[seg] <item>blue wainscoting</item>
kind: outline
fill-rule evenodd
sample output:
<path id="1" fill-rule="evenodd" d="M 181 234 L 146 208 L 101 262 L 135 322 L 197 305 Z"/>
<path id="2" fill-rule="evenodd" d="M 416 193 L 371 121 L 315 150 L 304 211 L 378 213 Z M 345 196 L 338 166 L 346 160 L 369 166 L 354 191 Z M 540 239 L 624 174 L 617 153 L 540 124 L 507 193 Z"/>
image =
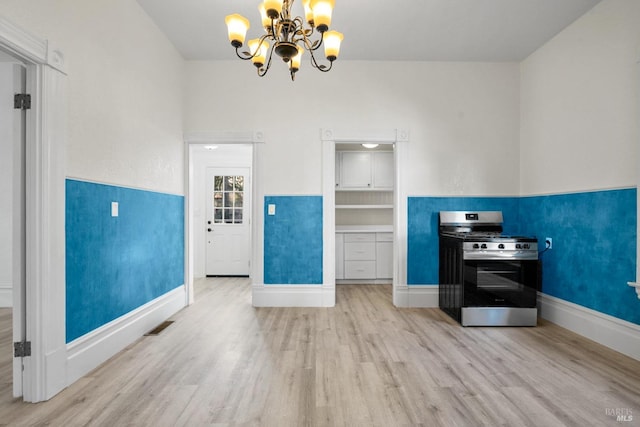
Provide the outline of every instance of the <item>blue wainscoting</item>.
<path id="1" fill-rule="evenodd" d="M 640 325 L 640 314 L 637 297 L 634 289 L 625 284 L 629 281 L 633 281 L 636 275 L 637 213 L 637 189 L 625 189 L 542 196 L 518 197 L 409 197 L 408 202 L 408 272 L 407 281 L 409 285 L 438 284 L 438 212 L 442 210 L 503 210 L 505 233 L 533 235 L 538 237 L 540 250 L 544 250 L 544 239 L 551 236 L 554 248 L 540 255 L 542 266 L 542 292 L 549 295 Z"/>
<path id="2" fill-rule="evenodd" d="M 636 274 L 637 211 L 637 189 L 623 189 L 558 195 L 527 197 L 520 198 L 520 218 L 526 231 L 537 236 L 543 249 L 546 236 L 553 238 L 553 248 L 541 254 L 543 269 L 542 292 L 633 323 L 640 324 L 640 313 L 637 296 L 634 289 L 625 284 L 629 281 L 633 281 Z"/>
<path id="3" fill-rule="evenodd" d="M 184 284 L 184 197 L 67 179 L 66 184 L 66 341 L 70 342 Z M 111 217 L 111 205 L 114 201 L 119 203 L 119 217 Z"/>
<path id="4" fill-rule="evenodd" d="M 438 284 L 439 280 L 438 251 L 438 212 L 448 210 L 480 210 L 484 211 L 499 210 L 503 212 L 505 232 L 513 233 L 517 230 L 518 218 L 518 197 L 408 197 L 408 238 L 407 281 L 408 285 L 433 284 Z"/>
<path id="5" fill-rule="evenodd" d="M 323 278 L 322 270 L 323 264 L 323 219 L 322 196 L 264 196 L 264 284 L 322 284 Z M 275 205 L 276 209 L 275 215 L 268 215 L 268 208 L 270 204 Z"/>

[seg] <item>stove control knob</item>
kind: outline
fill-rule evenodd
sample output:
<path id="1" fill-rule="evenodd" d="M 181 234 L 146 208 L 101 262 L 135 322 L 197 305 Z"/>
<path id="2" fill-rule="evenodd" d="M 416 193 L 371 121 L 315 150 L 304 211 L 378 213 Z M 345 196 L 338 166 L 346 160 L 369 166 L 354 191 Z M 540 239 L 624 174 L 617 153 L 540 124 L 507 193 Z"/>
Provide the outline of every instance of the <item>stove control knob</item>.
<path id="1" fill-rule="evenodd" d="M 525 249 L 529 249 L 530 247 L 531 246 L 527 243 L 525 243 L 524 245 L 523 243 L 523 248 Z"/>
<path id="2" fill-rule="evenodd" d="M 505 248 L 504 244 L 500 243 L 498 246 L 499 249 L 503 249 Z"/>
<path id="3" fill-rule="evenodd" d="M 487 247 L 487 245 L 486 244 L 482 244 L 481 247 L 482 249 L 486 249 Z"/>
<path id="4" fill-rule="evenodd" d="M 480 246 L 476 243 L 474 244 L 473 245 L 473 249 L 478 249 L 479 247 Z"/>
<path id="5" fill-rule="evenodd" d="M 523 246 L 519 243 L 518 243 L 515 245 L 516 249 L 521 249 L 522 247 Z"/>

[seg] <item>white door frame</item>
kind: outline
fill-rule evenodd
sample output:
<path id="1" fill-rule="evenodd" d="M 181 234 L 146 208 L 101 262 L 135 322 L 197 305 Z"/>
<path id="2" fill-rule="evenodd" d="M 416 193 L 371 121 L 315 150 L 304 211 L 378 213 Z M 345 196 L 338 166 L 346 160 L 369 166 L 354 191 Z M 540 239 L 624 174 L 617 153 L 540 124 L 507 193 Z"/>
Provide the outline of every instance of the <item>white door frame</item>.
<path id="1" fill-rule="evenodd" d="M 184 134 L 185 150 L 185 264 L 186 304 L 192 304 L 194 300 L 194 292 L 193 285 L 195 265 L 194 253 L 195 237 L 195 225 L 193 220 L 194 216 L 195 198 L 200 196 L 194 190 L 194 171 L 193 150 L 195 146 L 208 145 L 239 144 L 252 144 L 251 189 L 251 213 L 250 217 L 251 223 L 250 235 L 251 255 L 251 278 L 254 283 L 261 283 L 263 274 L 263 261 L 262 257 L 263 245 L 262 233 L 263 227 L 263 221 L 262 212 L 264 204 L 262 193 L 259 164 L 258 160 L 261 155 L 262 146 L 265 141 L 263 131 L 214 131 L 210 132 L 190 132 Z"/>
<path id="2" fill-rule="evenodd" d="M 372 142 L 382 144 L 395 144 L 394 167 L 394 207 L 393 216 L 394 220 L 393 263 L 393 303 L 397 306 L 408 306 L 407 265 L 407 199 L 405 177 L 402 165 L 407 165 L 409 134 L 407 130 L 394 129 L 381 131 L 353 130 L 348 131 L 327 129 L 321 129 L 321 133 L 323 164 L 323 254 L 323 287 L 333 288 L 335 302 L 335 143 L 353 143 Z"/>
<path id="3" fill-rule="evenodd" d="M 32 105 L 27 114 L 26 135 L 26 306 L 27 315 L 26 339 L 31 342 L 31 356 L 24 359 L 24 366 L 22 394 L 25 401 L 36 402 L 49 399 L 66 386 L 65 291 L 65 204 L 66 83 L 64 54 L 50 42 L 34 36 L 0 16 L 0 48 L 6 51 L 27 66 L 27 90 L 32 96 Z"/>

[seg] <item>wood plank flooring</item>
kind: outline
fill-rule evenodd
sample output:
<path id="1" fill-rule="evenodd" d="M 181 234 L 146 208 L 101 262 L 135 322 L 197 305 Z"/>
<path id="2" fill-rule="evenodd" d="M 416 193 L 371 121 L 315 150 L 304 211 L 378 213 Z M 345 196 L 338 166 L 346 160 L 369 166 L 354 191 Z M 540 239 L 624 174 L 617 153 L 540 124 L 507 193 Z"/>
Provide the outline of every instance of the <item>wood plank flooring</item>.
<path id="1" fill-rule="evenodd" d="M 48 402 L 31 405 L 11 398 L 10 365 L 9 350 L 10 338 L 1 337 L 3 359 L 0 365 L 0 425 L 105 426 L 379 426 L 595 426 L 640 425 L 640 363 L 545 321 L 535 328 L 463 328 L 437 309 L 399 309 L 392 306 L 390 285 L 338 285 L 336 308 L 251 308 L 249 279 L 208 278 L 196 282 L 196 303 L 173 316 L 174 322 L 159 335 L 142 338 Z M 634 421 L 617 423 L 614 410 L 630 411 Z M 5 311 L 0 311 L 1 322 L 11 322 Z M 3 335 L 11 330 L 0 324 Z"/>

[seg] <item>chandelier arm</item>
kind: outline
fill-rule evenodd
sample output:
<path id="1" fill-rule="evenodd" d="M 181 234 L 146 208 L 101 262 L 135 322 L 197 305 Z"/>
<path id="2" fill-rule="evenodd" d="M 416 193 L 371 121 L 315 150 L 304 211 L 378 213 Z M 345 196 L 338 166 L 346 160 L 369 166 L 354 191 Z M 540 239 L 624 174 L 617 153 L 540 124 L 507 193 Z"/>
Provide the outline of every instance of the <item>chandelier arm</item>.
<path id="1" fill-rule="evenodd" d="M 239 51 L 239 49 L 243 47 L 244 45 L 239 46 L 235 48 L 236 53 L 237 57 L 243 60 L 250 60 L 254 58 L 255 58 L 255 56 L 259 54 L 261 48 L 265 40 L 270 37 L 268 33 L 260 37 L 260 42 L 256 50 L 253 54 L 250 54 L 250 51 L 248 52 L 249 56 L 242 56 Z"/>
<path id="2" fill-rule="evenodd" d="M 240 48 L 244 46 L 238 46 L 240 47 L 236 47 L 235 50 L 237 57 L 243 60 L 248 60 L 252 59 L 255 55 L 252 55 L 248 57 L 242 56 L 239 51 Z"/>
<path id="3" fill-rule="evenodd" d="M 311 43 L 311 39 L 307 38 L 309 37 L 304 37 L 303 41 L 304 43 L 305 48 L 308 50 L 311 55 L 311 57 L 316 65 L 318 64 L 316 61 L 315 57 L 313 54 L 313 52 L 319 49 L 322 44 L 323 39 L 320 39 L 320 43 L 315 47 L 313 47 L 313 43 Z"/>
<path id="4" fill-rule="evenodd" d="M 311 38 L 316 31 L 313 26 L 311 28 L 307 28 L 301 27 L 298 34 L 303 37 L 300 40 L 304 39 L 305 41 L 306 49 L 310 51 L 314 51 L 319 49 L 323 44 L 323 37 L 321 32 L 320 34 L 320 38 L 313 43 L 311 42 Z M 313 46 L 314 43 L 317 43 L 317 45 Z"/>
<path id="5" fill-rule="evenodd" d="M 273 57 L 273 52 L 275 47 L 275 43 L 270 49 L 266 66 L 261 67 L 257 69 L 258 75 L 258 76 L 262 77 L 265 76 L 270 68 L 272 59 Z"/>
<path id="6" fill-rule="evenodd" d="M 327 72 L 331 70 L 333 63 L 333 61 L 329 61 L 329 66 L 327 67 L 326 65 L 318 63 L 312 50 L 310 50 L 311 63 L 313 67 L 317 69 L 322 72 Z"/>
<path id="7" fill-rule="evenodd" d="M 312 30 L 307 29 L 300 27 L 296 29 L 296 30 L 292 38 L 292 42 L 296 43 L 301 42 L 304 44 L 305 49 L 310 51 L 313 50 L 317 50 L 322 44 L 322 40 L 320 40 L 320 43 L 314 48 L 309 36 L 313 33 Z"/>

